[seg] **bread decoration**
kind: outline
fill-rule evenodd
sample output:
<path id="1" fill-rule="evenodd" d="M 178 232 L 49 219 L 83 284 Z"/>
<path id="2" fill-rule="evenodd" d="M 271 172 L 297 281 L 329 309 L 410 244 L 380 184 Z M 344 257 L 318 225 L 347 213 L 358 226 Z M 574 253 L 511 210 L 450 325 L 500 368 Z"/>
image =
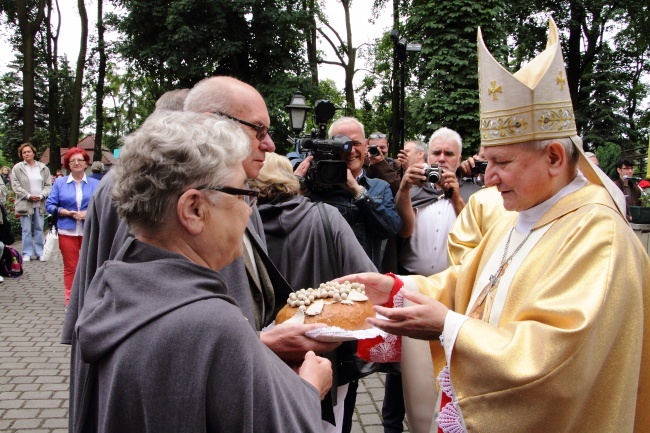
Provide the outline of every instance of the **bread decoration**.
<path id="1" fill-rule="evenodd" d="M 329 326 L 335 326 L 347 330 L 357 330 L 371 328 L 364 321 L 369 317 L 374 317 L 375 313 L 370 302 L 365 294 L 365 285 L 358 283 L 351 283 L 347 281 L 343 283 L 331 282 L 323 283 L 317 288 L 302 289 L 290 294 L 287 304 L 279 312 L 276 318 L 276 324 L 286 323 L 323 323 Z"/>

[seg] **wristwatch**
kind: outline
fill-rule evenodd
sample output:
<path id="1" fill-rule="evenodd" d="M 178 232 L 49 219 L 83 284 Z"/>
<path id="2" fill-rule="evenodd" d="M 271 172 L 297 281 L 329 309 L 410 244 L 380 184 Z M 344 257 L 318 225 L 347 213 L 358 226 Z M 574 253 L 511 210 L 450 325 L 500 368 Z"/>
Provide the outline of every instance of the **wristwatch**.
<path id="1" fill-rule="evenodd" d="M 362 187 L 361 191 L 354 196 L 353 199 L 354 201 L 358 201 L 367 196 L 367 191 L 366 189 Z"/>

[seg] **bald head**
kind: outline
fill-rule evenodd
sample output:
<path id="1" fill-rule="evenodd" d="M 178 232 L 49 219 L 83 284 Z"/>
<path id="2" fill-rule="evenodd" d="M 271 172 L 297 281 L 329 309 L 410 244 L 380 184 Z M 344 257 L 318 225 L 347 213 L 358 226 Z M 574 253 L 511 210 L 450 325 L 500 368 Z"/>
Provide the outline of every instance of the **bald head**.
<path id="1" fill-rule="evenodd" d="M 261 141 L 257 136 L 258 129 L 241 123 L 242 121 L 257 126 L 270 128 L 270 120 L 264 99 L 254 87 L 232 77 L 218 76 L 204 79 L 195 85 L 190 91 L 185 100 L 184 109 L 188 111 L 203 113 L 220 113 L 238 119 L 239 125 L 249 138 L 251 146 L 251 154 L 243 163 L 247 176 L 252 179 L 257 178 L 264 163 L 266 153 L 275 151 L 275 146 L 269 134 L 265 134 Z"/>

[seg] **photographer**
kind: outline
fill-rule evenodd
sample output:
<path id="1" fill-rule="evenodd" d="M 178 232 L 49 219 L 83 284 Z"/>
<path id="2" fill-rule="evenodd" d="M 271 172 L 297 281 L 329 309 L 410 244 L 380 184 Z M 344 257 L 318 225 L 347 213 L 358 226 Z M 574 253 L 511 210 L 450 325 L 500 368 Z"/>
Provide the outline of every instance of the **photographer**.
<path id="1" fill-rule="evenodd" d="M 389 146 L 385 133 L 375 132 L 369 135 L 368 144 L 368 151 L 365 166 L 367 177 L 381 179 L 389 183 L 393 195 L 396 195 L 401 181 L 401 172 L 396 162 L 391 158 L 387 157 Z"/>
<path id="2" fill-rule="evenodd" d="M 468 158 L 460 164 L 459 170 L 463 177 L 463 179 L 467 178 L 477 185 L 483 187 L 484 185 L 484 176 L 487 165 L 486 159 L 484 153 L 484 147 L 481 146 L 477 155 Z"/>
<path id="3" fill-rule="evenodd" d="M 409 166 L 404 175 L 396 199 L 397 208 L 403 223 L 398 235 L 406 240 L 399 257 L 400 269 L 409 273 L 431 275 L 446 269 L 447 265 L 446 247 L 449 230 L 471 194 L 480 189 L 477 185 L 465 181 L 456 174 L 460 164 L 462 144 L 460 135 L 449 128 L 440 128 L 431 135 L 428 154 L 429 169 L 425 163 L 426 148 L 424 143 L 412 141 L 406 143 L 404 149 L 407 156 L 406 160 Z"/>
<path id="4" fill-rule="evenodd" d="M 307 194 L 313 202 L 324 202 L 337 208 L 345 218 L 352 228 L 357 238 L 376 267 L 381 268 L 382 253 L 381 248 L 382 240 L 396 234 L 401 227 L 401 223 L 389 185 L 381 179 L 374 179 L 367 177 L 363 168 L 366 156 L 368 143 L 365 137 L 363 126 L 357 119 L 350 117 L 343 117 L 334 122 L 331 126 L 328 133 L 331 138 L 340 134 L 350 138 L 353 144 L 349 152 L 341 152 L 339 158 L 347 164 L 347 177 L 345 182 L 326 189 L 312 189 Z M 296 170 L 294 174 L 306 176 L 309 156 Z"/>

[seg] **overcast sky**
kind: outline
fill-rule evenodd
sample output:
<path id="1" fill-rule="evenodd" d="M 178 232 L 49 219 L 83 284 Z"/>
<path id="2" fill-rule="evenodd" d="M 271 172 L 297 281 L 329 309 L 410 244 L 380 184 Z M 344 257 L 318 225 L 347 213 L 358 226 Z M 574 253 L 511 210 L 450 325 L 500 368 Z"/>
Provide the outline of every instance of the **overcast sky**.
<path id="1" fill-rule="evenodd" d="M 369 23 L 370 12 L 369 1 L 365 0 L 352 1 L 351 12 L 353 45 L 358 46 L 364 43 L 371 43 L 385 31 L 389 30 L 392 26 L 392 11 L 390 7 L 386 7 L 375 24 Z M 68 0 L 59 1 L 62 17 L 61 34 L 59 38 L 59 52 L 67 55 L 73 69 L 75 68 L 76 60 L 78 54 L 80 34 L 79 14 L 75 2 Z M 342 6 L 338 0 L 325 0 L 325 11 L 329 18 L 331 23 L 341 36 L 345 36 L 345 23 Z M 7 41 L 5 28 L 0 26 L 0 73 L 6 72 L 6 65 L 14 59 L 15 55 Z M 319 70 L 319 79 L 326 79 L 330 78 L 336 81 L 341 92 L 344 86 L 344 73 L 343 68 L 331 65 L 320 65 Z M 96 22 L 97 0 L 87 0 L 86 5 L 89 18 L 89 28 L 92 33 Z M 329 60 L 337 60 L 323 39 L 318 47 L 326 53 L 325 58 Z M 355 86 L 361 83 L 364 73 L 360 72 L 355 75 Z M 365 67 L 362 60 L 357 62 L 360 68 Z M 109 5 L 105 1 L 104 6 L 105 12 Z"/>

